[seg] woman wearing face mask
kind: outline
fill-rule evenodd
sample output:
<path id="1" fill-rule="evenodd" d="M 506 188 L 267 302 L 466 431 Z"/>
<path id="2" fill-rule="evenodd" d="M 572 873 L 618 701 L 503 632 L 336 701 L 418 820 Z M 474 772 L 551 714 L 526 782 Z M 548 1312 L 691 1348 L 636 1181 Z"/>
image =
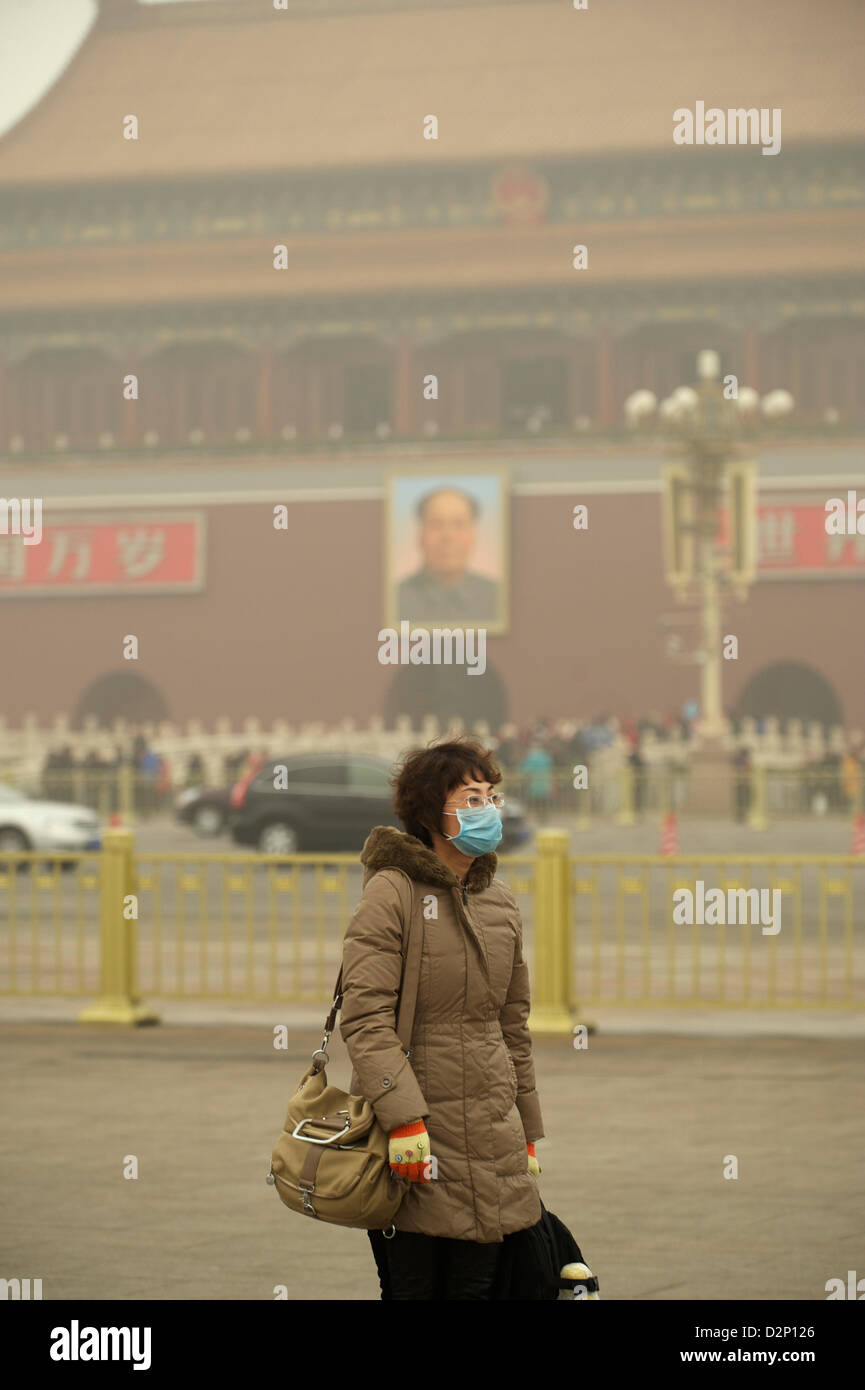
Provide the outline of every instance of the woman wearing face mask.
<path id="1" fill-rule="evenodd" d="M 360 857 L 364 868 L 363 895 L 347 929 L 344 946 L 341 1032 L 353 1065 L 350 1090 L 370 1100 L 380 1124 L 390 1134 L 390 1167 L 409 1181 L 390 1238 L 370 1232 L 384 1291 L 394 1299 L 490 1299 L 505 1235 L 535 1225 L 541 1217 L 534 1143 L 543 1133 L 527 1020 L 530 1003 L 528 970 L 523 957 L 521 918 L 513 894 L 495 875 L 501 830 L 500 772 L 488 752 L 472 739 L 459 738 L 410 753 L 395 779 L 394 807 L 406 831 L 380 826 L 370 833 Z M 420 979 L 409 1055 L 403 1051 L 394 1029 L 400 984 L 407 895 L 398 882 L 400 872 L 410 880 L 412 929 L 423 933 Z"/>

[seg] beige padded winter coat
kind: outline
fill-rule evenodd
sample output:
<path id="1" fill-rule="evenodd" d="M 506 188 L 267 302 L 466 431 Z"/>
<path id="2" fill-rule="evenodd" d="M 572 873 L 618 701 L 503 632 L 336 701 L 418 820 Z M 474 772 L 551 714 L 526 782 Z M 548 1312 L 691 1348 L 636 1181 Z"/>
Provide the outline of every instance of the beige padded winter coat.
<path id="1" fill-rule="evenodd" d="M 463 885 L 439 857 L 415 837 L 390 827 L 378 827 L 370 833 L 360 857 L 364 868 L 363 895 L 346 930 L 343 960 L 343 1002 L 339 1027 L 353 1065 L 350 1090 L 368 1099 L 385 1131 L 424 1118 L 437 1168 L 434 1181 L 409 1184 L 394 1222 L 398 1230 L 491 1243 L 541 1220 L 541 1209 L 536 1180 L 529 1174 L 526 1142 L 544 1137 L 527 1022 L 530 1004 L 529 972 L 522 955 L 522 923 L 513 893 L 494 877 L 498 856 L 489 852 L 473 860 Z M 403 871 L 414 882 L 414 929 L 423 933 L 420 979 L 409 1061 L 393 1029 L 402 967 L 402 905 L 394 869 Z"/>

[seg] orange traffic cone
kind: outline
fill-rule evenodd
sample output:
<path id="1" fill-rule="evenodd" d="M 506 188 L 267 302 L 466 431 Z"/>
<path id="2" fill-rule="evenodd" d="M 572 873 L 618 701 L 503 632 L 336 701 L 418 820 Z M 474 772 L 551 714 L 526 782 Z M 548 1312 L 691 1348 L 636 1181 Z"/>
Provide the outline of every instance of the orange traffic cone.
<path id="1" fill-rule="evenodd" d="M 659 852 L 663 855 L 671 855 L 679 853 L 679 843 L 676 816 L 671 812 L 665 816 Z"/>
<path id="2" fill-rule="evenodd" d="M 865 813 L 859 813 L 854 820 L 850 851 L 851 855 L 865 855 Z"/>

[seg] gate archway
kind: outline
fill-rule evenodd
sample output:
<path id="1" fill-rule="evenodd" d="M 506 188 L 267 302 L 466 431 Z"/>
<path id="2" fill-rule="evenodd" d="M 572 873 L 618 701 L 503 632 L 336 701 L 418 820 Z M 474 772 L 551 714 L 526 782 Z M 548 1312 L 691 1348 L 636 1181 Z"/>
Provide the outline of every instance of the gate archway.
<path id="1" fill-rule="evenodd" d="M 418 728 L 424 715 L 435 715 L 443 727 L 453 717 L 461 718 L 469 731 L 477 721 L 485 720 L 494 732 L 507 720 L 508 699 L 505 683 L 496 669 L 488 662 L 483 674 L 470 676 L 464 667 L 449 665 L 402 666 L 397 670 L 387 692 L 384 714 L 387 724 L 392 725 L 399 714 L 411 716 L 413 727 Z"/>
<path id="2" fill-rule="evenodd" d="M 843 724 L 844 716 L 842 703 L 831 683 L 815 668 L 803 663 L 791 662 L 778 662 L 764 668 L 751 677 L 744 689 L 738 703 L 738 713 L 758 718 L 774 716 L 783 722 L 793 718 L 807 723 L 815 720 L 825 726 Z"/>
<path id="3" fill-rule="evenodd" d="M 159 688 L 148 679 L 132 672 L 120 671 L 101 676 L 91 683 L 78 700 L 72 722 L 72 728 L 80 729 L 86 717 L 95 715 L 101 727 L 110 727 L 116 719 L 123 718 L 133 725 L 148 722 L 157 723 L 170 718 L 168 706 Z"/>

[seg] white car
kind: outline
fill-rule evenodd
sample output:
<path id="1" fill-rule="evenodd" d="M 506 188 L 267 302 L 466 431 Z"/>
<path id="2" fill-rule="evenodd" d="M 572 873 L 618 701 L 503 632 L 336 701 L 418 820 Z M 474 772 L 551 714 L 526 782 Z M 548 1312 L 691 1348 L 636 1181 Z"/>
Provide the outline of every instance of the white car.
<path id="1" fill-rule="evenodd" d="M 0 852 L 19 852 L 31 850 L 87 850 L 100 848 L 99 821 L 97 815 L 87 807 L 69 803 L 36 799 L 8 786 L 0 784 Z"/>

